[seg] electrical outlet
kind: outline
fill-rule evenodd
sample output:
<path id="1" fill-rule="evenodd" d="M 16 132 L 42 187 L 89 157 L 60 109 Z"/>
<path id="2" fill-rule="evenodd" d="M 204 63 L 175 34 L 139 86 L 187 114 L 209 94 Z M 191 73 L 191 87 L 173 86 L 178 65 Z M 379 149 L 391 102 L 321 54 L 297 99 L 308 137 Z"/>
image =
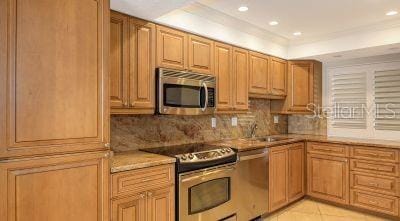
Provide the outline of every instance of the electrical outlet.
<path id="1" fill-rule="evenodd" d="M 216 128 L 216 122 L 217 124 L 216 120 L 216 119 L 217 118 L 213 117 L 211 119 L 211 124 L 212 128 Z"/>
<path id="2" fill-rule="evenodd" d="M 279 122 L 279 116 L 274 116 L 274 124 L 278 124 Z"/>
<path id="3" fill-rule="evenodd" d="M 232 117 L 232 123 L 231 121 L 232 125 L 233 126 L 237 126 L 238 124 L 238 118 L 236 117 Z"/>

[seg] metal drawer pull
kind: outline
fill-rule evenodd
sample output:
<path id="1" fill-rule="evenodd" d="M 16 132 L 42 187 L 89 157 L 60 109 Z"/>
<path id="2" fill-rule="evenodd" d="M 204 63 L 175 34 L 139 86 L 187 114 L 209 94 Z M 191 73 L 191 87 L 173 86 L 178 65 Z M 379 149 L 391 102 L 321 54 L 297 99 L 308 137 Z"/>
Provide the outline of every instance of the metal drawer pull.
<path id="1" fill-rule="evenodd" d="M 377 205 L 376 204 L 378 203 L 375 201 L 369 200 L 369 203 Z"/>
<path id="2" fill-rule="evenodd" d="M 140 198 L 143 199 L 145 198 L 145 194 L 143 192 L 141 195 L 140 193 Z"/>

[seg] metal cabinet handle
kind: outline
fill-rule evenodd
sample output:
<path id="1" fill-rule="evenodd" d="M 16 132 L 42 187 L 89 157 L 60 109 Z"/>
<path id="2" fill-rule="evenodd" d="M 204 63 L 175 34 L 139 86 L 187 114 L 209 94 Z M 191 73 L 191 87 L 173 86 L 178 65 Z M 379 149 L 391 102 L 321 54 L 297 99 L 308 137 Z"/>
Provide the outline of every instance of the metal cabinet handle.
<path id="1" fill-rule="evenodd" d="M 150 197 L 154 194 L 151 192 L 149 192 L 147 193 L 148 197 Z"/>
<path id="2" fill-rule="evenodd" d="M 141 199 L 144 199 L 145 198 L 145 194 L 143 193 L 141 193 L 140 196 Z"/>
<path id="3" fill-rule="evenodd" d="M 110 143 L 106 143 L 105 142 L 104 147 L 109 148 L 110 148 Z"/>

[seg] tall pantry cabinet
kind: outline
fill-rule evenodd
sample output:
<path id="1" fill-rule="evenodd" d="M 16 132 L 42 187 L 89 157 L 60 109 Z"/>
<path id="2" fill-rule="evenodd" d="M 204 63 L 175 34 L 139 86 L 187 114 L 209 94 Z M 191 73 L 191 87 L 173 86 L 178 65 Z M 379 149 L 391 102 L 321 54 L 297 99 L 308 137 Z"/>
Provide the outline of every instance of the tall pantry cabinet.
<path id="1" fill-rule="evenodd" d="M 109 168 L 108 161 L 109 141 L 108 66 L 109 0 L 9 0 L 0 2 L 0 161 L 0 218 L 6 220 L 32 221 L 53 220 L 61 221 L 80 220 L 92 221 L 108 220 L 108 180 Z"/>

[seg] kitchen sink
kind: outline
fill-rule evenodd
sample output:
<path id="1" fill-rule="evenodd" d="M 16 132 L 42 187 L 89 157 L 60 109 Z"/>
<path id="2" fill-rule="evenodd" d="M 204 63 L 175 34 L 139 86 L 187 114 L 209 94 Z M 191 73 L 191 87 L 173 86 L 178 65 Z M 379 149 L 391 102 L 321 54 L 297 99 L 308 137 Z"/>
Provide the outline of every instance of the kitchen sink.
<path id="1" fill-rule="evenodd" d="M 289 139 L 291 138 L 281 137 L 263 137 L 261 138 L 251 138 L 251 140 L 262 142 L 275 142 Z"/>

